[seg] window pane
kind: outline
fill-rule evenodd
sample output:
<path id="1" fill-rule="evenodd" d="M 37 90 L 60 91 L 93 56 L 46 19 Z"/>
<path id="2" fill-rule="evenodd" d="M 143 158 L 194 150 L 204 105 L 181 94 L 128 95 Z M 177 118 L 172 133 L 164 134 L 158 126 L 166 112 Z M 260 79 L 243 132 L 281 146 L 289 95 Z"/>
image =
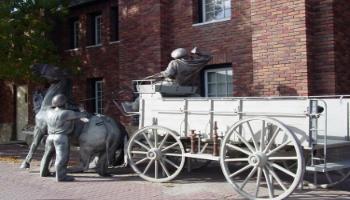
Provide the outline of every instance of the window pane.
<path id="1" fill-rule="evenodd" d="M 227 86 L 227 93 L 228 95 L 226 96 L 233 96 L 233 87 L 232 83 L 228 83 Z"/>
<path id="2" fill-rule="evenodd" d="M 227 75 L 226 79 L 227 83 L 232 83 L 233 79 L 232 81 L 232 70 L 227 70 Z"/>
<path id="3" fill-rule="evenodd" d="M 214 72 L 209 72 L 207 73 L 208 81 L 209 83 L 216 82 L 216 73 Z"/>
<path id="4" fill-rule="evenodd" d="M 224 8 L 226 9 L 230 9 L 231 7 L 231 0 L 225 0 L 224 3 Z"/>
<path id="5" fill-rule="evenodd" d="M 206 21 L 210 21 L 215 19 L 215 13 L 213 12 L 209 12 L 211 13 L 206 13 Z"/>
<path id="6" fill-rule="evenodd" d="M 228 84 L 222 83 L 218 83 L 217 86 L 217 96 L 221 96 L 222 97 L 227 96 L 227 89 L 226 85 Z"/>
<path id="7" fill-rule="evenodd" d="M 208 84 L 208 94 L 216 94 L 216 85 L 214 84 Z"/>
<path id="8" fill-rule="evenodd" d="M 220 83 L 226 83 L 226 71 L 218 71 L 217 74 L 217 82 Z"/>

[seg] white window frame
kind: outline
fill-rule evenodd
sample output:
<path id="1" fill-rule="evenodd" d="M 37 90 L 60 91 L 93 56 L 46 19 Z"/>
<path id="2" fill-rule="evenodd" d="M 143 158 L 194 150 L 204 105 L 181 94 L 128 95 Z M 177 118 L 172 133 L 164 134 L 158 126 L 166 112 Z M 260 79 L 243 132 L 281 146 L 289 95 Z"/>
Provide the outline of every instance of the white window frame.
<path id="1" fill-rule="evenodd" d="M 99 114 L 103 114 L 103 81 L 101 80 L 97 80 L 99 81 L 95 81 L 94 86 L 95 98 L 94 96 L 95 100 L 95 112 Z"/>
<path id="2" fill-rule="evenodd" d="M 73 47 L 74 49 L 79 47 L 79 37 L 80 25 L 79 20 L 75 20 L 73 23 Z"/>
<path id="3" fill-rule="evenodd" d="M 223 10 L 224 14 L 224 17 L 219 19 L 207 20 L 206 17 L 206 8 L 207 0 L 202 0 L 202 17 L 203 21 L 202 23 L 210 22 L 221 21 L 228 20 L 230 19 L 232 14 L 231 11 L 232 6 L 232 2 L 231 1 L 233 0 L 222 0 L 223 2 L 223 6 L 224 6 Z M 225 10 L 228 8 L 225 8 L 225 1 L 230 1 L 230 14 L 229 16 L 225 16 Z M 215 0 L 216 3 L 217 0 Z M 214 12 L 215 14 L 215 9 Z"/>
<path id="4" fill-rule="evenodd" d="M 95 25 L 94 29 L 95 33 L 94 34 L 95 38 L 94 45 L 98 45 L 101 44 L 102 40 L 102 16 L 100 15 L 98 15 L 94 17 L 94 27 Z"/>
<path id="5" fill-rule="evenodd" d="M 228 88 L 228 83 L 231 83 L 233 89 L 233 80 L 227 80 L 227 72 L 230 71 L 232 72 L 232 78 L 234 74 L 233 73 L 232 67 L 225 67 L 223 68 L 208 69 L 204 71 L 205 90 L 205 96 L 208 97 L 209 89 L 208 90 L 209 86 L 208 79 L 208 74 L 211 72 L 218 72 L 225 71 L 226 77 L 226 96 L 222 96 L 225 97 L 227 97 L 233 95 L 233 90 L 232 93 L 229 93 Z M 216 92 L 215 97 L 219 97 Z M 216 91 L 217 93 L 217 90 Z"/>

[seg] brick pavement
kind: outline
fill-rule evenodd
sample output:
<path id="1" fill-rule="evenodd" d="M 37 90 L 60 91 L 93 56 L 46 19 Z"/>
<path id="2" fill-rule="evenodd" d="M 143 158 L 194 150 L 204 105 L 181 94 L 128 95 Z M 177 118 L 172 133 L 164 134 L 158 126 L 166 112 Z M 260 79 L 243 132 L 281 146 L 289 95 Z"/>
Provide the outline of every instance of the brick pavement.
<path id="1" fill-rule="evenodd" d="M 42 152 L 39 151 L 34 157 L 34 161 L 30 170 L 20 170 L 18 167 L 27 150 L 27 146 L 13 145 L 0 145 L 0 199 L 8 200 L 17 199 L 26 199 L 30 200 L 39 199 L 71 199 L 112 199 L 135 200 L 139 199 L 146 200 L 150 199 L 155 200 L 178 200 L 208 200 L 221 199 L 225 200 L 242 199 L 239 195 L 232 190 L 230 185 L 225 180 L 218 165 L 213 165 L 201 170 L 196 170 L 191 173 L 187 173 L 186 170 L 175 180 L 169 183 L 162 183 L 162 184 L 146 182 L 141 179 L 128 168 L 113 169 L 113 177 L 104 178 L 98 176 L 93 172 L 73 174 L 76 178 L 76 182 L 56 183 L 53 177 L 45 178 L 39 177 L 39 159 Z M 327 200 L 332 198 L 341 199 L 350 199 L 350 181 L 348 180 L 337 188 L 330 190 L 309 190 L 299 191 L 291 196 L 290 199 L 312 199 Z M 73 150 L 73 160 L 76 158 Z"/>

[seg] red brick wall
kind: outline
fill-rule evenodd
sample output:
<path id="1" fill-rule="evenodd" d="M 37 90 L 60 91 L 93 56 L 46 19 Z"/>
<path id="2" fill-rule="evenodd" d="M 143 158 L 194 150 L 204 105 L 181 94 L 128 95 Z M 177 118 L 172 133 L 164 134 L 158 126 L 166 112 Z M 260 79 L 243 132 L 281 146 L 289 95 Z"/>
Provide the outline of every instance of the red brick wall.
<path id="1" fill-rule="evenodd" d="M 308 81 L 306 37 L 306 23 L 305 0 L 296 0 L 292 1 L 288 0 L 273 1 L 255 0 L 252 3 L 251 15 L 252 13 L 252 25 L 253 33 L 252 38 L 253 60 L 253 72 L 254 86 L 258 94 L 266 96 L 275 95 L 308 95 Z"/>
<path id="2" fill-rule="evenodd" d="M 61 33 L 63 41 L 62 50 L 66 56 L 71 56 L 79 58 L 83 64 L 81 66 L 82 72 L 81 76 L 77 76 L 73 87 L 73 94 L 75 95 L 75 99 L 78 104 L 82 104 L 86 107 L 91 104 L 91 100 L 86 100 L 90 98 L 89 93 L 88 79 L 103 78 L 104 83 L 103 86 L 104 98 L 103 96 L 104 113 L 116 119 L 121 115 L 118 113 L 111 100 L 115 95 L 111 94 L 119 89 L 119 55 L 120 44 L 118 42 L 110 43 L 110 9 L 112 6 L 116 6 L 117 1 L 103 1 L 99 3 L 84 5 L 80 7 L 74 8 L 71 10 L 70 17 L 79 17 L 82 31 L 81 31 L 79 43 L 81 48 L 77 50 L 69 50 L 69 33 L 68 19 L 62 28 L 62 33 Z M 89 47 L 88 35 L 89 23 L 89 14 L 96 12 L 102 12 L 102 46 L 94 47 Z"/>
<path id="3" fill-rule="evenodd" d="M 335 72 L 335 57 L 334 50 L 335 46 L 334 39 L 334 21 L 333 0 L 308 0 L 307 3 L 307 8 L 308 14 L 307 18 L 308 24 L 308 41 L 309 39 L 308 47 L 310 58 L 309 67 L 310 75 L 309 73 L 310 85 L 310 94 L 315 95 L 320 95 L 335 94 L 335 81 L 336 77 Z"/>
<path id="4" fill-rule="evenodd" d="M 335 86 L 336 94 L 350 94 L 350 2 L 347 0 L 334 0 L 334 17 L 335 51 L 335 63 L 336 79 Z"/>

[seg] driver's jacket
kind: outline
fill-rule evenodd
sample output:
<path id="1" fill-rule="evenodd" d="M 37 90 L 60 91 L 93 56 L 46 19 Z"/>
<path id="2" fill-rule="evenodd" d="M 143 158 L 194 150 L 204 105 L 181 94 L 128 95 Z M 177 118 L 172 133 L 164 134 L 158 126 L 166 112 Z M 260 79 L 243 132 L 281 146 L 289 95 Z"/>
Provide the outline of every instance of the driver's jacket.
<path id="1" fill-rule="evenodd" d="M 53 134 L 57 134 L 66 135 L 71 134 L 73 131 L 74 125 L 73 120 L 85 117 L 85 114 L 80 112 L 75 112 L 70 110 L 66 110 L 58 108 L 54 109 L 49 109 L 47 112 L 47 119 L 46 119 L 48 127 L 48 133 L 49 135 Z"/>

